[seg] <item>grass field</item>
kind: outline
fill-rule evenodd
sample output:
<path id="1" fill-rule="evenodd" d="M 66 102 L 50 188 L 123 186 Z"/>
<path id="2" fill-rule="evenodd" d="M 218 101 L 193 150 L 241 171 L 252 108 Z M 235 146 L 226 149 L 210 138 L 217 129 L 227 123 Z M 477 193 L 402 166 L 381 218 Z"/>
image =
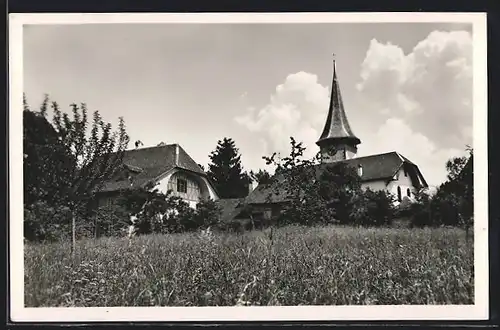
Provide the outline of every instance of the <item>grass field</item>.
<path id="1" fill-rule="evenodd" d="M 51 306 L 180 306 L 287 305 L 418 304 L 473 304 L 473 244 L 466 245 L 464 231 L 457 229 L 366 229 L 333 227 L 314 228 L 296 227 L 250 232 L 243 235 L 221 234 L 205 237 L 194 234 L 136 237 L 130 246 L 126 238 L 109 238 L 79 242 L 75 259 L 71 258 L 69 244 L 25 245 L 25 303 L 26 307 Z"/>

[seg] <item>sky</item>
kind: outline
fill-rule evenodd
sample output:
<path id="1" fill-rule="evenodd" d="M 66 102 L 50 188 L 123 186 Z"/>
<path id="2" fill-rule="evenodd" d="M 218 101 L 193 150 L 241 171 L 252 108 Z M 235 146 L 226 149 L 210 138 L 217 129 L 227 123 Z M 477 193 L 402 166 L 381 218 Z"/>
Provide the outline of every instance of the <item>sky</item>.
<path id="1" fill-rule="evenodd" d="M 131 140 L 130 149 L 136 140 L 142 141 L 146 147 L 161 143 L 178 143 L 199 163 L 205 165 L 209 162 L 209 154 L 224 137 L 232 138 L 240 152 L 245 171 L 267 168 L 261 157 L 276 152 L 288 155 L 290 135 L 305 143 L 308 157 L 319 151 L 316 145 L 326 119 L 332 75 L 332 54 L 335 53 L 337 74 L 347 116 L 354 133 L 361 139 L 357 156 L 397 151 L 418 165 L 430 186 L 437 186 L 446 179 L 445 163 L 451 157 L 463 155 L 466 145 L 472 146 L 472 47 L 471 24 L 401 23 L 310 23 L 306 24 L 135 24 L 25 25 L 23 40 L 24 90 L 31 108 L 37 108 L 46 93 L 66 111 L 71 103 L 86 103 L 90 111 L 98 110 L 106 120 L 116 126 L 119 115 L 124 117 Z"/>

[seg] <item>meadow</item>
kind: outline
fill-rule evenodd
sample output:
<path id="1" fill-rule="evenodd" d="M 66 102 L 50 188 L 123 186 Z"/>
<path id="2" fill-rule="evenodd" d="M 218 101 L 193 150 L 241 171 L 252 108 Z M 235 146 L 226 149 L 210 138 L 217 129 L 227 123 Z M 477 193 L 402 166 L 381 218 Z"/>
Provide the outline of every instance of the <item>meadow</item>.
<path id="1" fill-rule="evenodd" d="M 79 241 L 74 259 L 71 255 L 69 243 L 25 245 L 25 303 L 26 307 L 169 306 L 304 305 L 418 304 L 473 304 L 473 242 L 466 243 L 463 230 L 446 228 L 426 229 L 323 227 L 291 227 L 248 232 L 241 235 L 225 233 L 202 235 L 197 233 L 139 236 L 129 243 L 127 238 L 107 238 Z"/>

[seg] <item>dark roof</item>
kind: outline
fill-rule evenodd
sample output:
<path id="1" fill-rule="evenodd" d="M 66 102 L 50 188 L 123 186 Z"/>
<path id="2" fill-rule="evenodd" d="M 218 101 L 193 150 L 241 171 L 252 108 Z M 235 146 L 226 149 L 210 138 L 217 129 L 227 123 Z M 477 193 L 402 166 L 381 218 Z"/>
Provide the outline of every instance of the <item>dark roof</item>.
<path id="1" fill-rule="evenodd" d="M 359 144 L 360 142 L 359 138 L 355 136 L 348 122 L 344 107 L 339 84 L 336 73 L 335 60 L 334 61 L 332 86 L 329 109 L 327 119 L 322 133 L 317 143 L 318 145 L 327 140 L 337 140 L 341 139 L 346 140 L 350 140 L 354 144 Z"/>
<path id="2" fill-rule="evenodd" d="M 168 145 L 161 145 L 153 147 L 143 148 L 125 151 L 123 157 L 123 163 L 127 169 L 131 172 L 133 178 L 132 183 L 125 177 L 117 180 L 115 179 L 106 182 L 100 192 L 108 192 L 143 186 L 153 181 L 166 172 L 174 168 L 179 168 L 205 176 L 205 173 L 199 166 L 186 152 L 183 148 L 175 144 Z M 180 154 L 176 157 L 176 148 L 177 146 Z"/>
<path id="3" fill-rule="evenodd" d="M 378 180 L 388 180 L 392 179 L 402 166 L 405 164 L 415 170 L 425 186 L 427 186 L 426 182 L 417 166 L 412 162 L 403 156 L 396 152 L 390 152 L 388 153 L 373 155 L 346 160 L 338 163 L 345 163 L 356 168 L 361 164 L 362 170 L 361 182 L 366 182 Z M 278 189 L 283 179 L 281 176 L 274 176 L 272 184 L 261 184 L 247 197 L 246 202 L 250 204 L 260 204 L 284 202 L 287 198 L 285 189 Z M 317 173 L 321 173 L 325 168 L 332 164 L 320 164 L 315 166 L 319 170 Z"/>
<path id="4" fill-rule="evenodd" d="M 277 176 L 273 178 L 272 183 L 259 184 L 246 198 L 245 201 L 248 204 L 259 204 L 276 203 L 280 203 L 285 202 L 288 198 L 287 193 L 284 189 L 280 189 L 280 185 L 283 181 L 283 176 Z"/>
<path id="5" fill-rule="evenodd" d="M 234 198 L 232 199 L 220 199 L 215 201 L 216 205 L 219 207 L 221 212 L 220 219 L 221 222 L 229 222 L 235 218 L 235 217 L 241 213 L 242 209 L 241 207 L 243 202 L 245 201 L 245 198 Z"/>
<path id="6" fill-rule="evenodd" d="M 396 152 L 388 152 L 390 153 L 379 154 L 349 159 L 342 162 L 354 167 L 362 166 L 362 174 L 361 181 L 364 182 L 368 181 L 392 178 L 396 173 L 404 161 L 411 163 Z M 328 164 L 322 164 L 318 166 L 324 167 L 328 166 Z"/>

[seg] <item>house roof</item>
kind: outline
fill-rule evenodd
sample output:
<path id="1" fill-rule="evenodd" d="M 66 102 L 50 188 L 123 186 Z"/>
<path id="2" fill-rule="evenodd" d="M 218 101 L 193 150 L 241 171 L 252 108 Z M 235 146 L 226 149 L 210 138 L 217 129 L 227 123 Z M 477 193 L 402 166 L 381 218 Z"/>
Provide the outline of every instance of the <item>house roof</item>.
<path id="1" fill-rule="evenodd" d="M 365 182 L 381 180 L 391 180 L 394 176 L 404 164 L 416 171 L 418 176 L 422 182 L 424 186 L 428 186 L 426 182 L 417 166 L 405 157 L 396 152 L 388 152 L 390 153 L 379 154 L 356 158 L 345 160 L 337 163 L 345 163 L 356 168 L 361 165 L 362 171 L 361 182 Z M 287 195 L 285 189 L 279 189 L 280 183 L 285 179 L 280 176 L 275 176 L 273 182 L 268 184 L 261 184 L 247 197 L 246 202 L 250 204 L 259 204 L 285 202 Z M 332 164 L 320 164 L 316 165 L 317 173 L 321 173 L 325 169 Z"/>
<path id="2" fill-rule="evenodd" d="M 245 198 L 235 198 L 231 199 L 220 199 L 215 201 L 216 205 L 219 207 L 221 212 L 220 219 L 221 222 L 228 222 L 232 220 L 241 213 L 242 209 L 241 207 L 243 202 L 245 201 Z"/>
<path id="3" fill-rule="evenodd" d="M 338 80 L 337 77 L 335 59 L 333 60 L 333 75 L 331 93 L 329 108 L 325 125 L 322 133 L 317 143 L 319 145 L 326 141 L 337 140 L 349 140 L 356 145 L 361 142 L 359 138 L 354 135 L 346 116 Z"/>
<path id="4" fill-rule="evenodd" d="M 119 177 L 106 182 L 100 191 L 103 192 L 109 192 L 143 186 L 155 180 L 166 172 L 174 168 L 178 168 L 182 169 L 205 176 L 207 175 L 200 167 L 186 152 L 183 148 L 176 144 L 170 144 L 130 150 L 125 150 L 123 157 L 123 164 L 131 173 L 133 179 L 131 181 L 126 177 Z M 176 150 L 178 150 L 178 156 L 176 156 Z"/>

